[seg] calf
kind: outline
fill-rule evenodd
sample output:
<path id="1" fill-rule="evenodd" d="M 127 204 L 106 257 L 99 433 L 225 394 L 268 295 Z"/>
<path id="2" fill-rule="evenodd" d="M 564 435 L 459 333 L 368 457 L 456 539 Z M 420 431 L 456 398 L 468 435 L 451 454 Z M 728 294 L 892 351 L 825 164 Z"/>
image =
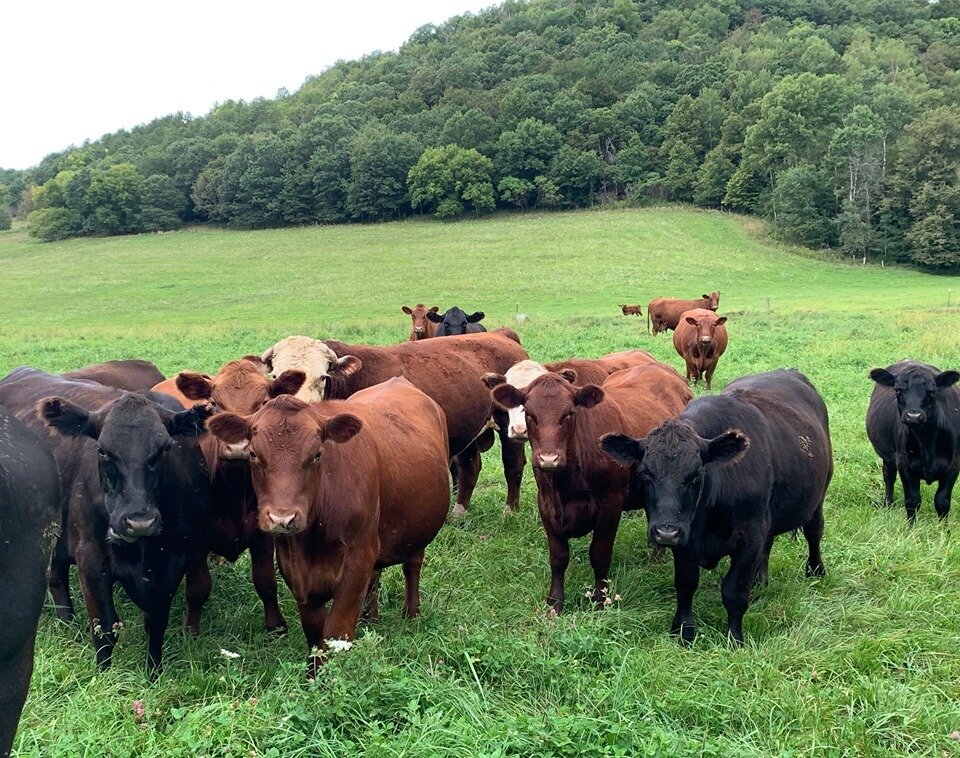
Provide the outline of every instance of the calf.
<path id="1" fill-rule="evenodd" d="M 165 378 L 154 364 L 148 361 L 136 359 L 111 360 L 61 374 L 66 378 L 70 379 L 95 381 L 106 386 L 129 391 L 147 391 Z"/>
<path id="2" fill-rule="evenodd" d="M 419 577 L 425 549 L 444 524 L 450 496 L 447 462 L 449 457 L 445 417 L 438 405 L 404 378 L 396 378 L 353 394 L 349 400 L 308 404 L 288 396 L 274 399 L 253 415 L 219 414 L 207 422 L 211 431 L 229 445 L 245 442 L 249 445 L 253 484 L 258 499 L 259 527 L 275 537 L 280 570 L 296 599 L 308 647 L 312 651 L 308 666 L 312 677 L 321 661 L 327 640 L 352 640 L 367 590 L 375 591 L 377 575 L 385 567 L 402 563 L 406 582 L 405 617 L 416 617 L 419 612 Z M 417 464 L 411 466 L 409 450 L 418 450 Z"/>
<path id="3" fill-rule="evenodd" d="M 685 363 L 687 381 L 696 383 L 704 378 L 707 390 L 712 388 L 712 378 L 719 360 L 727 347 L 728 339 L 727 331 L 724 325 L 727 321 L 727 317 L 718 317 L 715 312 L 707 309 L 693 309 L 684 313 L 673 334 L 674 347 Z"/>
<path id="4" fill-rule="evenodd" d="M 46 593 L 48 567 L 52 549 L 60 529 L 59 490 L 56 466 L 51 455 L 32 432 L 7 410 L 0 406 L 0 577 L 4 577 L 0 584 L 0 756 L 9 756 L 19 719 L 27 694 L 34 661 L 34 650 L 37 625 Z"/>
<path id="5" fill-rule="evenodd" d="M 213 412 L 209 405 L 185 410 L 170 397 L 156 393 L 129 393 L 89 382 L 77 382 L 29 368 L 17 369 L 0 382 L 0 403 L 15 412 L 52 452 L 58 467 L 64 530 L 58 542 L 50 571 L 50 587 L 60 620 L 71 621 L 74 614 L 69 588 L 69 564 L 77 563 L 98 665 L 109 667 L 120 623 L 113 601 L 113 584 L 119 581 L 135 604 L 143 610 L 148 640 L 147 667 L 152 672 L 159 669 L 171 603 L 189 561 L 203 560 L 203 540 L 197 538 L 206 520 L 209 488 L 200 450 L 194 438 L 203 433 L 203 421 Z"/>
<path id="6" fill-rule="evenodd" d="M 229 445 L 209 434 L 204 434 L 199 441 L 210 480 L 209 522 L 202 532 L 207 544 L 204 553 L 211 552 L 233 563 L 249 548 L 253 585 L 263 604 L 265 625 L 268 631 L 283 632 L 287 626 L 278 604 L 273 538 L 256 527 L 257 504 L 251 481 L 248 455 L 245 444 Z M 265 375 L 265 366 L 257 356 L 247 356 L 243 359 L 226 363 L 213 377 L 185 371 L 153 388 L 175 396 L 186 408 L 203 401 L 210 401 L 222 410 L 244 414 L 254 413 L 271 398 L 296 392 L 305 378 L 300 371 L 287 371 L 272 380 Z M 187 568 L 185 590 L 189 599 L 185 627 L 195 634 L 199 633 L 201 611 L 210 594 L 212 584 L 207 560 L 190 563 Z"/>
<path id="7" fill-rule="evenodd" d="M 420 303 L 412 309 L 407 306 L 401 306 L 402 312 L 410 316 L 412 320 L 412 328 L 408 340 L 413 341 L 430 338 L 436 336 L 437 325 L 428 318 L 429 313 L 436 314 L 439 310 L 439 306 L 434 306 L 428 309 L 424 304 Z"/>
<path id="8" fill-rule="evenodd" d="M 871 396 L 866 419 L 867 434 L 883 465 L 886 505 L 892 505 L 894 486 L 898 471 L 902 482 L 907 517 L 912 524 L 921 503 L 920 482 L 939 483 L 933 502 L 938 516 L 944 520 L 950 511 L 952 491 L 960 471 L 960 392 L 956 386 L 960 373 L 952 370 L 942 372 L 934 366 L 907 360 L 886 367 L 876 368 L 869 373 L 876 385 Z"/>
<path id="9" fill-rule="evenodd" d="M 458 307 L 453 307 L 446 311 L 442 316 L 435 312 L 427 313 L 427 319 L 437 325 L 435 336 L 440 337 L 479 333 L 487 331 L 484 326 L 479 323 L 486 315 L 482 312 L 478 312 L 468 315 Z"/>
<path id="10" fill-rule="evenodd" d="M 691 603 L 699 582 L 700 568 L 714 569 L 722 557 L 730 555 L 730 568 L 722 583 L 722 599 L 728 615 L 728 633 L 737 644 L 743 641 L 742 619 L 749 605 L 751 585 L 766 581 L 770 549 L 777 535 L 802 528 L 809 547 L 806 574 L 819 577 L 825 572 L 819 548 L 824 525 L 822 507 L 833 468 L 827 409 L 820 396 L 804 375 L 794 370 L 779 370 L 736 379 L 719 395 L 702 397 L 690 403 L 678 418 L 665 422 L 641 440 L 625 434 L 606 435 L 602 442 L 603 450 L 623 464 L 635 466 L 644 487 L 649 541 L 673 550 L 677 607 L 671 630 L 687 644 L 696 636 Z"/>
<path id="11" fill-rule="evenodd" d="M 713 311 L 718 310 L 720 291 L 715 291 L 709 294 L 704 294 L 698 299 L 689 300 L 666 298 L 658 298 L 651 301 L 648 306 L 647 318 L 648 330 L 652 327 L 653 334 L 668 330 L 675 330 L 683 314 L 689 310 L 701 308 Z"/>
<path id="12" fill-rule="evenodd" d="M 522 389 L 503 383 L 491 390 L 495 402 L 505 410 L 524 406 L 538 495 L 538 509 L 547 537 L 552 579 L 547 600 L 554 612 L 561 613 L 564 603 L 564 578 L 569 559 L 569 539 L 593 533 L 589 554 L 595 577 L 594 601 L 603 603 L 614 541 L 623 509 L 632 504 L 627 502 L 629 472 L 603 456 L 598 444 L 599 437 L 628 427 L 641 435 L 658 423 L 679 413 L 691 396 L 681 377 L 668 367 L 655 365 L 635 367 L 609 376 L 602 387 L 593 384 L 576 388 L 567 378 L 551 372 L 540 375 Z"/>
<path id="13" fill-rule="evenodd" d="M 619 306 L 621 310 L 623 315 L 631 315 L 644 316 L 640 305 L 632 305 L 620 304 Z"/>

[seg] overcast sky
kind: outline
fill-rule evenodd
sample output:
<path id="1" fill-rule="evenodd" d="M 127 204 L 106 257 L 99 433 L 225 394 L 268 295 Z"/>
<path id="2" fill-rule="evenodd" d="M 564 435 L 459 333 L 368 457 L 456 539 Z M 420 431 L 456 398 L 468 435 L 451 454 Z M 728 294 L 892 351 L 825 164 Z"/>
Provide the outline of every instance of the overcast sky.
<path id="1" fill-rule="evenodd" d="M 291 0 L 270 0 L 259 2 L 211 0 L 134 2 L 127 0 L 51 0 L 2 3 L 0 12 L 0 167 L 23 169 L 36 164 L 45 154 L 177 111 L 204 114 L 218 101 L 274 96 L 282 86 L 293 93 L 309 75 L 317 74 L 339 59 L 353 59 L 375 50 L 396 50 L 419 26 L 496 4 L 496 0 L 365 0 L 298 2 Z"/>

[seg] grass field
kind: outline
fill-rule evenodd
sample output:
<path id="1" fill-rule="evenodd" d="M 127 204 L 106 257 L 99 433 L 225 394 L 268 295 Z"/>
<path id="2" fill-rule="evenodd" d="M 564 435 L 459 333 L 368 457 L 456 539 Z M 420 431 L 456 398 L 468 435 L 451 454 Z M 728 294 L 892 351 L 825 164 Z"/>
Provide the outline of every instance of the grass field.
<path id="1" fill-rule="evenodd" d="M 845 265 L 764 242 L 740 217 L 661 208 L 532 216 L 502 216 L 453 224 L 422 222 L 240 233 L 208 230 L 40 245 L 13 233 L 0 234 L 0 372 L 25 363 L 57 372 L 107 358 L 147 357 L 168 374 L 186 368 L 208 371 L 291 333 L 389 344 L 404 338 L 410 323 L 398 308 L 418 302 L 485 310 L 487 325 L 515 325 L 532 357 L 547 360 L 640 347 L 679 367 L 669 335 L 648 336 L 644 320 L 619 316 L 618 304 L 722 290 L 720 312 L 729 314 L 730 346 L 716 374 L 716 389 L 742 374 L 783 366 L 802 368 L 822 392 L 831 412 L 837 471 L 826 502 L 825 579 L 803 578 L 804 542 L 781 538 L 773 549 L 770 584 L 756 595 L 745 621 L 746 647 L 729 648 L 718 586 L 724 570 L 704 574 L 695 603 L 700 635 L 692 649 L 681 649 L 667 633 L 674 608 L 671 561 L 651 558 L 641 516 L 624 519 L 615 549 L 612 581 L 621 600 L 600 613 L 577 590 L 591 581 L 585 540 L 575 542 L 567 578 L 568 612 L 556 619 L 544 612 L 549 567 L 529 469 L 519 514 L 502 516 L 504 489 L 496 448 L 488 454 L 474 504 L 464 521 L 445 527 L 426 555 L 421 619 L 401 621 L 402 577 L 398 568 L 384 573 L 381 623 L 362 630 L 352 652 L 335 656 L 312 685 L 303 681 L 305 645 L 289 592 L 280 595 L 292 632 L 280 641 L 267 637 L 246 561 L 214 568 L 214 589 L 199 639 L 170 629 L 162 678 L 150 684 L 141 669 L 146 647 L 137 609 L 124 600 L 119 607 L 127 622 L 111 672 L 97 673 L 86 634 L 43 615 L 33 684 L 16 745 L 21 756 L 308 756 L 812 755 L 960 755 L 960 633 L 960 538 L 935 519 L 928 487 L 916 528 L 907 529 L 902 507 L 883 509 L 879 466 L 862 430 L 872 368 L 909 356 L 951 369 L 960 366 L 956 280 L 887 267 Z M 140 721 L 132 708 L 138 699 L 146 710 Z"/>

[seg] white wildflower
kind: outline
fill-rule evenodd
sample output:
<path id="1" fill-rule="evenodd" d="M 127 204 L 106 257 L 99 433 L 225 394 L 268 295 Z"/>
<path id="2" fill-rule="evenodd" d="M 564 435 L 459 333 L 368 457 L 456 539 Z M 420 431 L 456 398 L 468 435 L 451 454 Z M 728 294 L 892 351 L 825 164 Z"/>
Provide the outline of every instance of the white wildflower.
<path id="1" fill-rule="evenodd" d="M 240 657 L 240 654 L 226 649 L 221 649 L 220 652 L 223 657 L 230 659 L 236 659 Z"/>
<path id="2" fill-rule="evenodd" d="M 328 649 L 335 652 L 345 652 L 351 649 L 354 643 L 348 640 L 336 639 L 326 639 L 325 643 Z"/>

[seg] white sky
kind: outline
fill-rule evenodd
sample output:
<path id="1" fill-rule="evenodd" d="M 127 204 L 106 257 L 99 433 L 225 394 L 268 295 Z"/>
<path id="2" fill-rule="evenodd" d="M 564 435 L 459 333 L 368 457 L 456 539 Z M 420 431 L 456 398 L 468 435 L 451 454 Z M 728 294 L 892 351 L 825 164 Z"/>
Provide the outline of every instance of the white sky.
<path id="1" fill-rule="evenodd" d="M 0 5 L 0 167 L 22 169 L 36 164 L 45 154 L 180 110 L 202 116 L 218 101 L 274 97 L 280 86 L 295 92 L 308 76 L 317 74 L 340 59 L 354 59 L 376 50 L 395 50 L 421 25 L 494 5 L 497 0 L 328 0 L 313 2 L 285 0 L 262 2 L 211 0 L 125 0 L 14 0 Z"/>

